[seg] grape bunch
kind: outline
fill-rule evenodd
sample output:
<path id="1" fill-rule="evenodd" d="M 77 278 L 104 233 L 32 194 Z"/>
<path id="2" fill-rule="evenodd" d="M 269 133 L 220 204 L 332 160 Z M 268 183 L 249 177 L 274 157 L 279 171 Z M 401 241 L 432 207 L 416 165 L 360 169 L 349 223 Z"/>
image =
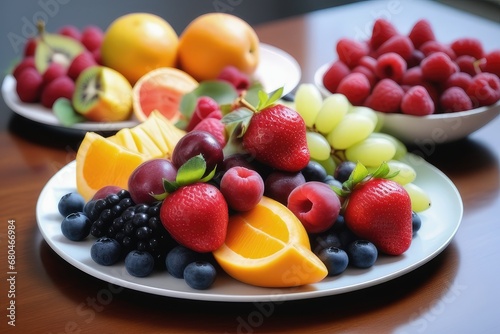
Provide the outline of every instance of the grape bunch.
<path id="1" fill-rule="evenodd" d="M 160 208 L 160 204 L 152 204 L 136 203 L 132 200 L 128 191 L 124 190 L 120 190 L 119 192 L 110 194 L 102 198 L 89 201 L 86 205 L 84 210 L 92 223 L 90 230 L 90 234 L 97 238 L 107 237 L 115 240 L 122 246 L 124 255 L 134 250 L 145 251 L 151 254 L 154 258 L 156 267 L 163 267 L 165 264 L 165 258 L 166 254 L 175 244 L 170 235 L 165 229 L 162 224 L 159 217 Z"/>
<path id="2" fill-rule="evenodd" d="M 295 95 L 295 108 L 305 121 L 307 129 L 307 142 L 312 160 L 321 164 L 329 175 L 334 175 L 345 162 L 359 162 L 369 169 L 374 170 L 386 161 L 392 172 L 399 172 L 392 178 L 407 190 L 412 200 L 412 207 L 415 212 L 420 212 L 428 208 L 430 204 L 430 199 L 427 193 L 413 182 L 416 178 L 416 172 L 405 160 L 407 153 L 407 147 L 396 138 L 388 134 L 377 132 L 380 126 L 376 112 L 372 108 L 352 105 L 344 94 L 336 93 L 324 98 L 314 84 L 301 84 L 298 88 Z"/>

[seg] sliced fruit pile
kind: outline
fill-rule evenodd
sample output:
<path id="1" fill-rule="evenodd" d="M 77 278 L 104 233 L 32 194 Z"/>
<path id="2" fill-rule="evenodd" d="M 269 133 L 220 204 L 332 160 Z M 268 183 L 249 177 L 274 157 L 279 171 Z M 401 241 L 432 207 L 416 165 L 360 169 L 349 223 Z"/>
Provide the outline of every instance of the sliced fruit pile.
<path id="1" fill-rule="evenodd" d="M 419 212 L 429 208 L 430 200 L 423 190 L 412 192 L 405 187 L 416 178 L 415 171 L 401 159 L 406 153 L 405 147 L 390 136 L 382 135 L 383 149 L 392 152 L 387 161 L 365 164 L 347 160 L 346 147 L 328 146 L 328 159 L 315 161 L 318 145 L 307 136 L 314 133 L 323 136 L 309 123 L 320 125 L 311 114 L 297 112 L 293 106 L 303 104 L 311 91 L 299 86 L 296 102 L 281 104 L 282 88 L 268 95 L 261 91 L 252 97 L 249 91 L 239 91 L 241 75 L 233 69 L 225 74 L 231 73 L 233 94 L 203 95 L 188 95 L 196 101 L 185 131 L 177 129 L 170 121 L 154 112 L 139 126 L 121 131 L 108 139 L 89 133 L 77 156 L 77 191 L 67 198 L 81 198 L 78 205 L 72 205 L 65 197 L 60 201 L 61 213 L 65 218 L 61 227 L 63 234 L 72 240 L 82 240 L 90 235 L 96 239 L 90 251 L 95 263 L 108 266 L 123 260 L 130 275 L 142 277 L 163 269 L 175 278 L 183 278 L 193 289 L 205 289 L 211 286 L 220 270 L 245 283 L 265 287 L 291 287 L 318 282 L 327 277 L 341 274 L 347 267 L 368 268 L 374 265 L 379 255 L 398 256 L 407 251 L 421 224 Z M 377 126 L 372 110 L 356 111 L 352 105 L 313 99 L 308 101 L 321 107 L 325 116 L 336 118 L 345 130 L 334 136 L 341 142 L 347 141 L 352 145 L 365 141 Z M 352 136 L 358 132 L 357 123 L 371 124 L 368 133 Z M 200 85 L 197 90 L 208 92 L 214 83 Z M 229 95 L 235 98 L 224 103 L 219 101 Z M 359 122 L 351 122 L 350 117 L 362 117 Z"/>
<path id="2" fill-rule="evenodd" d="M 436 38 L 431 24 L 425 19 L 418 20 L 408 34 L 401 33 L 388 20 L 380 18 L 375 21 L 370 38 L 364 42 L 342 37 L 336 44 L 337 60 L 330 65 L 323 77 L 323 84 L 330 92 L 345 94 L 352 104 L 359 106 L 367 106 L 382 112 L 400 112 L 411 115 L 422 116 L 437 113 L 462 111 L 494 104 L 500 99 L 500 50 L 486 51 L 479 39 L 472 37 L 459 38 L 449 43 L 440 42 Z"/>
<path id="3" fill-rule="evenodd" d="M 195 89 L 199 80 L 214 80 L 227 67 L 231 66 L 249 76 L 256 70 L 259 60 L 259 41 L 255 32 L 244 20 L 230 14 L 212 13 L 199 16 L 188 25 L 179 37 L 169 23 L 159 16 L 147 13 L 131 13 L 119 17 L 111 23 L 105 31 L 96 26 L 90 26 L 81 31 L 73 26 L 65 26 L 55 33 L 45 32 L 43 21 L 39 25 L 39 35 L 28 40 L 22 59 L 15 66 L 12 73 L 16 81 L 16 91 L 22 103 L 41 103 L 44 107 L 52 109 L 62 124 L 69 126 L 82 121 L 111 122 L 129 120 L 133 114 L 140 123 L 155 109 L 174 122 L 180 120 L 179 104 L 182 96 Z"/>

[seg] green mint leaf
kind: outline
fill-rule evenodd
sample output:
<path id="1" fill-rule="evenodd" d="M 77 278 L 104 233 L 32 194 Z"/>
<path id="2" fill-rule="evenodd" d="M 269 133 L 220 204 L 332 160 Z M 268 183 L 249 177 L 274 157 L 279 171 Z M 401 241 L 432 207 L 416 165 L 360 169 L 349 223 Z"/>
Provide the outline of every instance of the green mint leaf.
<path id="1" fill-rule="evenodd" d="M 202 178 L 205 173 L 206 169 L 206 164 L 205 160 L 201 154 L 198 155 L 191 158 L 182 165 L 178 170 L 176 179 L 176 183 L 180 186 L 191 184 L 197 182 Z"/>
<path id="2" fill-rule="evenodd" d="M 60 98 L 55 101 L 53 105 L 52 110 L 54 114 L 61 124 L 68 127 L 73 125 L 79 123 L 86 121 L 85 117 L 75 111 L 70 100 L 66 98 Z"/>

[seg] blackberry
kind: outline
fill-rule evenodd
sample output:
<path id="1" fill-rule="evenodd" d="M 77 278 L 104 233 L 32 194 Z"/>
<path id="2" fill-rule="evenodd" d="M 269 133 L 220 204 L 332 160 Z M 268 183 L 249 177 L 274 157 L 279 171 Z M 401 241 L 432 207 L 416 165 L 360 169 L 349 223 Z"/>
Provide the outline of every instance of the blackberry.
<path id="1" fill-rule="evenodd" d="M 175 241 L 171 237 L 162 224 L 159 217 L 160 213 L 160 203 L 150 205 L 142 203 L 134 203 L 130 196 L 129 192 L 123 189 L 117 193 L 95 201 L 89 209 L 89 213 L 92 224 L 90 231 L 91 235 L 97 238 L 107 237 L 116 240 L 121 246 L 124 254 L 136 250 L 150 253 L 154 257 L 155 266 L 159 269 L 164 269 L 165 265 L 165 258 L 168 251 L 176 245 Z"/>

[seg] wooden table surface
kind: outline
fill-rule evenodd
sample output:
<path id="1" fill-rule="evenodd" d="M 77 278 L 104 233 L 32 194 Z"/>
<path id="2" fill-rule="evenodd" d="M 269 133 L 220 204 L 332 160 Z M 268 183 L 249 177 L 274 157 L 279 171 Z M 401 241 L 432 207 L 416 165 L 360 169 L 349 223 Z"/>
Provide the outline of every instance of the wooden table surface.
<path id="1" fill-rule="evenodd" d="M 425 159 L 445 173 L 458 188 L 464 204 L 463 220 L 456 236 L 445 250 L 426 264 L 400 277 L 372 287 L 339 295 L 273 304 L 209 302 L 169 298 L 116 287 L 82 272 L 59 257 L 44 240 L 37 226 L 35 207 L 40 192 L 52 175 L 73 159 L 83 134 L 40 125 L 17 115 L 5 107 L 1 110 L 0 147 L 0 206 L 1 210 L 0 239 L 0 332 L 41 333 L 353 333 L 361 332 L 378 333 L 495 333 L 500 323 L 498 278 L 500 255 L 500 201 L 499 197 L 500 117 L 465 139 L 454 143 L 410 146 L 410 150 L 424 152 Z M 385 15 L 404 32 L 419 18 L 427 17 L 434 26 L 439 39 L 450 42 L 454 37 L 477 36 L 484 42 L 487 49 L 500 48 L 500 25 L 441 5 L 417 1 L 390 2 L 370 2 L 323 10 L 306 15 L 264 24 L 255 27 L 262 42 L 276 46 L 291 54 L 302 65 L 302 82 L 312 82 L 315 69 L 332 58 L 335 41 L 343 36 L 362 37 L 377 16 Z M 8 241 L 9 228 L 15 227 L 15 269 L 8 266 Z M 15 327 L 8 324 L 10 314 L 15 314 Z M 9 310 L 11 303 L 15 303 L 15 311 Z"/>

